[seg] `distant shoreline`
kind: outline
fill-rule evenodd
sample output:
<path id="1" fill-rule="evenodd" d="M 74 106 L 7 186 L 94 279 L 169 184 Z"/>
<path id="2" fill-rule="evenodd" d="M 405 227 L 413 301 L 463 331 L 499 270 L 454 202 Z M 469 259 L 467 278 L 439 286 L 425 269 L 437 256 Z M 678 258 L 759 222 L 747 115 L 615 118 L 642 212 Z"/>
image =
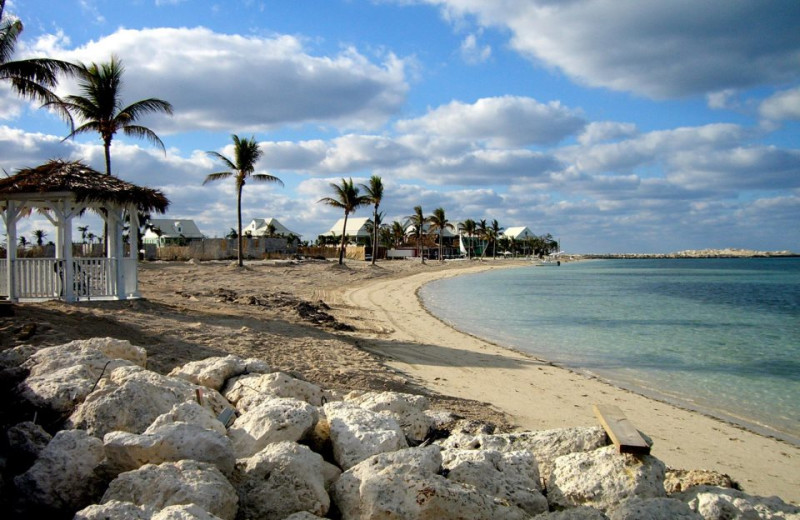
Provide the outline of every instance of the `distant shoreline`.
<path id="1" fill-rule="evenodd" d="M 728 258 L 793 258 L 800 257 L 800 253 L 796 253 L 791 251 L 763 251 L 736 249 L 706 249 L 704 250 L 688 250 L 671 253 L 615 253 L 593 254 L 581 254 L 580 257 L 587 259 L 705 259 Z"/>

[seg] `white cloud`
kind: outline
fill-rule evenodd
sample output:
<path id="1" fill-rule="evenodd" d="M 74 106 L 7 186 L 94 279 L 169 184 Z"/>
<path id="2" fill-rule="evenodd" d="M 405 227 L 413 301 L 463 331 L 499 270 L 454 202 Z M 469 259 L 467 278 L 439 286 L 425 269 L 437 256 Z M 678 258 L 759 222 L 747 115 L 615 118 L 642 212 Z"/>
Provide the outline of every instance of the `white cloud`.
<path id="1" fill-rule="evenodd" d="M 445 9 L 449 17 L 472 15 L 485 27 L 494 26 L 508 29 L 512 32 L 511 46 L 538 63 L 558 68 L 573 79 L 590 86 L 630 92 L 654 98 L 667 98 L 706 93 L 732 88 L 742 88 L 796 79 L 800 70 L 797 22 L 800 17 L 800 4 L 794 0 L 777 0 L 772 2 L 713 0 L 698 2 L 691 0 L 621 2 L 614 0 L 574 0 L 555 2 L 548 0 L 426 0 Z"/>
<path id="2" fill-rule="evenodd" d="M 460 52 L 463 60 L 469 64 L 478 64 L 487 61 L 491 56 L 491 46 L 487 45 L 479 45 L 476 34 L 469 34 L 462 42 L 460 48 Z"/>
<path id="3" fill-rule="evenodd" d="M 636 126 L 632 123 L 623 123 L 607 121 L 589 123 L 584 129 L 583 133 L 578 137 L 578 141 L 583 145 L 591 145 L 614 140 L 621 138 L 634 136 L 637 132 Z"/>
<path id="4" fill-rule="evenodd" d="M 485 141 L 496 146 L 517 146 L 535 144 L 553 144 L 581 130 L 585 123 L 580 111 L 565 107 L 556 101 L 544 104 L 527 97 L 505 96 L 490 98 L 482 98 L 471 104 L 454 101 L 449 104 L 431 110 L 420 118 L 401 121 L 395 125 L 400 132 L 431 134 L 469 140 Z"/>
<path id="5" fill-rule="evenodd" d="M 161 117 L 151 125 L 159 133 L 195 130 L 215 130 L 245 132 L 263 131 L 289 125 L 320 123 L 347 128 L 374 128 L 383 123 L 403 105 L 408 87 L 405 78 L 405 62 L 391 54 L 386 55 L 382 63 L 374 63 L 351 47 L 334 56 L 314 56 L 304 48 L 303 41 L 294 36 L 250 37 L 222 34 L 201 28 L 120 29 L 108 36 L 70 51 L 52 39 L 39 42 L 37 48 L 49 50 L 50 55 L 71 61 L 106 62 L 113 53 L 121 57 L 126 70 L 123 98 L 130 101 L 152 97 L 164 98 L 175 106 L 175 116 Z M 74 84 L 65 81 L 59 93 L 71 93 L 77 89 Z"/>
<path id="6" fill-rule="evenodd" d="M 759 110 L 762 117 L 772 120 L 780 121 L 781 120 L 800 120 L 800 87 L 782 91 L 773 95 L 762 102 Z"/>

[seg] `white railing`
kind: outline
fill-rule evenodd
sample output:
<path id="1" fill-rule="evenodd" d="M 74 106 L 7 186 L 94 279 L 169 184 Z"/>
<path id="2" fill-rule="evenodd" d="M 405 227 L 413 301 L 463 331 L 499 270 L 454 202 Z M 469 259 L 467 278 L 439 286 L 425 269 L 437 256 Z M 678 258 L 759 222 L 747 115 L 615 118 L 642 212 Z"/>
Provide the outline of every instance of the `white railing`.
<path id="1" fill-rule="evenodd" d="M 64 290 L 66 261 L 62 259 L 44 258 L 25 258 L 13 260 L 15 296 L 20 299 L 40 299 L 61 298 L 65 297 Z M 76 258 L 72 260 L 73 270 L 73 294 L 76 300 L 89 300 L 95 298 L 118 298 L 117 259 L 101 258 Z M 136 295 L 137 287 L 137 258 L 124 258 L 122 262 L 124 286 L 123 298 Z M 6 273 L 6 259 L 0 259 L 0 296 L 8 296 Z"/>

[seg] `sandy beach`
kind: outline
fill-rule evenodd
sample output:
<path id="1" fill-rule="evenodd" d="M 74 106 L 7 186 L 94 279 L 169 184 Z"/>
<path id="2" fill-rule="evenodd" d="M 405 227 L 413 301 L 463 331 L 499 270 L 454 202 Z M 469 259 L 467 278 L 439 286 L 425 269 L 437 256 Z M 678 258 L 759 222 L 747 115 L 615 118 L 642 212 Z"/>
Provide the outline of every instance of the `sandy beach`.
<path id="1" fill-rule="evenodd" d="M 332 389 L 386 389 L 429 394 L 437 407 L 449 409 L 467 417 L 493 421 L 506 431 L 597 425 L 591 404 L 617 404 L 638 428 L 654 440 L 653 453 L 672 468 L 714 470 L 731 475 L 749 494 L 777 495 L 789 502 L 800 503 L 800 448 L 691 411 L 659 402 L 454 330 L 428 313 L 417 300 L 417 288 L 434 279 L 482 270 L 520 266 L 522 262 L 492 260 L 441 264 L 398 261 L 374 265 L 353 261 L 342 267 L 330 262 L 263 261 L 238 268 L 227 263 L 144 263 L 140 270 L 141 300 L 118 302 L 88 302 L 72 305 L 55 302 L 18 305 L 15 318 L 0 318 L 0 349 L 25 344 L 44 346 L 92 336 L 115 336 L 147 348 L 149 368 L 163 373 L 187 361 L 226 353 L 262 358 L 275 367 Z"/>

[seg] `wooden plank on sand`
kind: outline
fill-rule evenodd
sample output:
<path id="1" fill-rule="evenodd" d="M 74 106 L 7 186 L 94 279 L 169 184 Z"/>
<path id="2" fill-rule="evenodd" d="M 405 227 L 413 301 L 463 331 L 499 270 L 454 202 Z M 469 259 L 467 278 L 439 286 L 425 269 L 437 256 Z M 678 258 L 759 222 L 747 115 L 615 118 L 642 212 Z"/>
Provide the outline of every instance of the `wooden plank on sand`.
<path id="1" fill-rule="evenodd" d="M 596 416 L 614 444 L 616 445 L 620 453 L 645 454 L 650 454 L 650 447 L 635 427 L 625 416 L 620 408 L 614 405 L 593 405 L 593 409 Z"/>

